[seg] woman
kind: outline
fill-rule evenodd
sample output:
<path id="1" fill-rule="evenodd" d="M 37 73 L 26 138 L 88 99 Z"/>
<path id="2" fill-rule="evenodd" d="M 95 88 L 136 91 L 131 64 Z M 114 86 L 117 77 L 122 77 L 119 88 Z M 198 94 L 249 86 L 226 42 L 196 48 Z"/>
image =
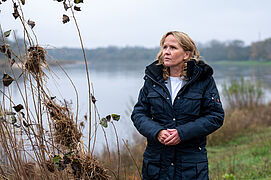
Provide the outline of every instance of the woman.
<path id="1" fill-rule="evenodd" d="M 208 164 L 206 147 L 206 136 L 219 128 L 223 124 L 224 114 L 216 85 L 212 76 L 213 72 L 212 68 L 199 59 L 199 52 L 193 41 L 187 34 L 181 32 L 173 31 L 165 34 L 160 41 L 161 49 L 158 55 L 158 60 L 146 67 L 143 87 L 140 91 L 138 101 L 135 106 L 133 111 L 131 117 L 135 126 L 140 133 L 147 138 L 148 143 L 145 151 L 143 155 L 143 162 L 142 173 L 143 179 L 180 180 L 178 179 L 186 180 L 197 179 L 202 180 L 209 179 L 208 174 Z"/>

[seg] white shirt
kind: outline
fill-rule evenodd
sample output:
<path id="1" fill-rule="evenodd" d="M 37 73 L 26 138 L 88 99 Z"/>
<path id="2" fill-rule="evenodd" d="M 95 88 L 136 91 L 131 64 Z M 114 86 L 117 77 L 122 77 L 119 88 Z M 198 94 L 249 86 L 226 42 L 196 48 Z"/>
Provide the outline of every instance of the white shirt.
<path id="1" fill-rule="evenodd" d="M 175 99 L 179 91 L 182 87 L 184 80 L 180 77 L 168 77 L 170 78 L 171 90 L 171 96 L 172 104 L 174 103 L 174 99 Z"/>

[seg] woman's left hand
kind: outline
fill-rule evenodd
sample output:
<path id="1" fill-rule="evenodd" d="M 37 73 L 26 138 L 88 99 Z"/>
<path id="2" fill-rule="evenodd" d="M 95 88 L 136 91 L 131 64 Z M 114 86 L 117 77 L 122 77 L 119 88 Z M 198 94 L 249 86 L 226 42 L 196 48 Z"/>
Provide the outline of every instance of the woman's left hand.
<path id="1" fill-rule="evenodd" d="M 176 145 L 181 142 L 181 140 L 177 130 L 175 129 L 168 129 L 166 130 L 170 133 L 170 137 L 169 135 L 164 141 L 164 144 L 167 145 Z"/>

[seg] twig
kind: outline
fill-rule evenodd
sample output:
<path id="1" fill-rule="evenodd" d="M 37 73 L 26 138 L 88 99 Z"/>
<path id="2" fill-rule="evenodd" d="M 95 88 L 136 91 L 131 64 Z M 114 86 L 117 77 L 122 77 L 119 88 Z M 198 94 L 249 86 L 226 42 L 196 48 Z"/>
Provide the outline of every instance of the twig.
<path id="1" fill-rule="evenodd" d="M 122 140 L 130 155 L 130 156 L 132 159 L 137 169 L 137 171 L 140 177 L 141 180 L 142 178 L 141 173 L 139 168 L 136 162 L 136 161 L 133 156 L 128 145 L 124 140 L 123 138 Z"/>
<path id="2" fill-rule="evenodd" d="M 88 150 L 89 154 L 91 152 L 90 147 L 91 128 L 91 97 L 92 99 L 91 95 L 91 91 L 90 84 L 91 86 L 89 75 L 88 69 L 88 65 L 87 61 L 84 47 L 82 38 L 78 24 L 76 19 L 75 16 L 73 9 L 74 8 L 70 8 L 72 13 L 72 16 L 74 20 L 77 31 L 79 36 L 81 47 L 83 53 L 84 59 L 86 70 L 87 79 L 88 83 L 88 87 L 89 97 L 88 96 L 89 104 L 89 137 Z M 69 1 L 69 6 L 72 7 L 71 2 L 70 0 Z"/>
<path id="3" fill-rule="evenodd" d="M 118 137 L 116 128 L 112 120 L 111 122 L 113 126 L 116 137 L 117 145 L 118 159 L 117 170 L 118 168 L 117 179 L 119 180 L 120 170 L 120 162 L 121 164 L 120 155 L 120 151 Z"/>

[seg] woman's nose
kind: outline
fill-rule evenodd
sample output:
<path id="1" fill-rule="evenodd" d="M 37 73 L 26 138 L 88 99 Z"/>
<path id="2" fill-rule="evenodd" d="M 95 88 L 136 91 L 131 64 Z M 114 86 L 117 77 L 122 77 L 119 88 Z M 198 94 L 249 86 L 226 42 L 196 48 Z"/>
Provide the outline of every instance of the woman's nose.
<path id="1" fill-rule="evenodd" d="M 164 51 L 165 54 L 169 54 L 170 53 L 169 48 L 166 48 Z"/>

